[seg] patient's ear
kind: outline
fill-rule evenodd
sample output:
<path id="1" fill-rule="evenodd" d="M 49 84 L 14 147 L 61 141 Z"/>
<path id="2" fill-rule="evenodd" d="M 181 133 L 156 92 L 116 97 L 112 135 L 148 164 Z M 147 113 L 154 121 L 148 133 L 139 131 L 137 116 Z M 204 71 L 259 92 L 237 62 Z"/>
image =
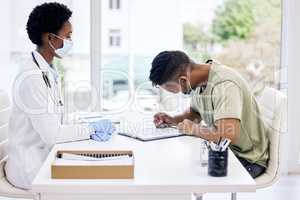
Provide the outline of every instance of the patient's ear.
<path id="1" fill-rule="evenodd" d="M 187 80 L 187 77 L 185 76 L 181 76 L 180 75 L 179 80 L 180 85 L 182 82 L 182 84 L 186 84 Z"/>
<path id="2" fill-rule="evenodd" d="M 187 84 L 187 77 L 185 76 L 180 76 L 178 80 L 179 80 L 179 83 L 182 88 L 186 88 Z"/>

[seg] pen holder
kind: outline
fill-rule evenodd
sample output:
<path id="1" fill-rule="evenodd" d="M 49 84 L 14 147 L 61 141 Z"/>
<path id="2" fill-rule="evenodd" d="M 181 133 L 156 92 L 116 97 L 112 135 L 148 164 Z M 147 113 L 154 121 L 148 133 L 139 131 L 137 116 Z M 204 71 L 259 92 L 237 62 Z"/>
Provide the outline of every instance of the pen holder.
<path id="1" fill-rule="evenodd" d="M 228 162 L 228 148 L 224 151 L 215 151 L 211 149 L 209 150 L 208 155 L 208 173 L 210 176 L 217 177 L 222 177 L 227 176 Z"/>

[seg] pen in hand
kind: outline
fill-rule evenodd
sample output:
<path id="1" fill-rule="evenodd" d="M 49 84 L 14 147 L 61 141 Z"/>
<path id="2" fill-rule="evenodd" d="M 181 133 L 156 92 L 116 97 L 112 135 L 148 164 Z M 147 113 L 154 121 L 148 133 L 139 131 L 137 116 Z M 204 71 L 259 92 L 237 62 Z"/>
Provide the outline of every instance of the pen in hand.
<path id="1" fill-rule="evenodd" d="M 159 128 L 170 128 L 177 129 L 177 126 L 171 125 L 165 124 L 167 123 L 164 123 L 160 124 L 156 127 Z"/>

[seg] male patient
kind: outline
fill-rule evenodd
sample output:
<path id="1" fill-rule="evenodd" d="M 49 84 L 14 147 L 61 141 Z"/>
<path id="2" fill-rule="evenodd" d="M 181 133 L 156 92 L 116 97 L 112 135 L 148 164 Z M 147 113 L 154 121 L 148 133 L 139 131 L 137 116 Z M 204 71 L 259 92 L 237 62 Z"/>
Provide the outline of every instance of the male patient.
<path id="1" fill-rule="evenodd" d="M 154 117 L 154 122 L 157 127 L 164 125 L 177 125 L 178 129 L 185 134 L 197 136 L 209 141 L 217 142 L 221 139 L 227 138 L 231 140 L 230 148 L 239 159 L 242 164 L 253 178 L 260 176 L 265 170 L 267 166 L 269 155 L 268 150 L 269 144 L 269 140 L 267 136 L 267 129 L 262 119 L 258 105 L 246 81 L 234 70 L 220 64 L 210 61 L 204 64 L 198 64 L 192 61 L 184 52 L 178 51 L 165 51 L 158 54 L 153 61 L 149 77 L 154 86 L 158 86 L 170 92 L 175 93 L 180 92 L 191 95 L 191 104 L 189 109 L 185 112 L 179 115 L 173 117 L 163 113 L 157 113 Z M 203 120 L 207 126 L 202 126 L 198 123 Z"/>

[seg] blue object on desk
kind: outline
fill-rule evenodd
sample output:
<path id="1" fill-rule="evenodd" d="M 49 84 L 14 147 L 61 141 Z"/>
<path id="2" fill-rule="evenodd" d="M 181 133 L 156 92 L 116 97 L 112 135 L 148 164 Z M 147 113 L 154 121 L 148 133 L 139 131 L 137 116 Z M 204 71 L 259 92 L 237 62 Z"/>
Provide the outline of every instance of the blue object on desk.
<path id="1" fill-rule="evenodd" d="M 90 136 L 91 138 L 92 139 L 96 141 L 108 141 L 112 136 L 113 132 L 115 132 L 115 128 L 112 123 L 111 120 L 107 119 L 103 119 L 93 122 L 89 123 L 89 127 L 91 127 L 95 132 Z"/>

